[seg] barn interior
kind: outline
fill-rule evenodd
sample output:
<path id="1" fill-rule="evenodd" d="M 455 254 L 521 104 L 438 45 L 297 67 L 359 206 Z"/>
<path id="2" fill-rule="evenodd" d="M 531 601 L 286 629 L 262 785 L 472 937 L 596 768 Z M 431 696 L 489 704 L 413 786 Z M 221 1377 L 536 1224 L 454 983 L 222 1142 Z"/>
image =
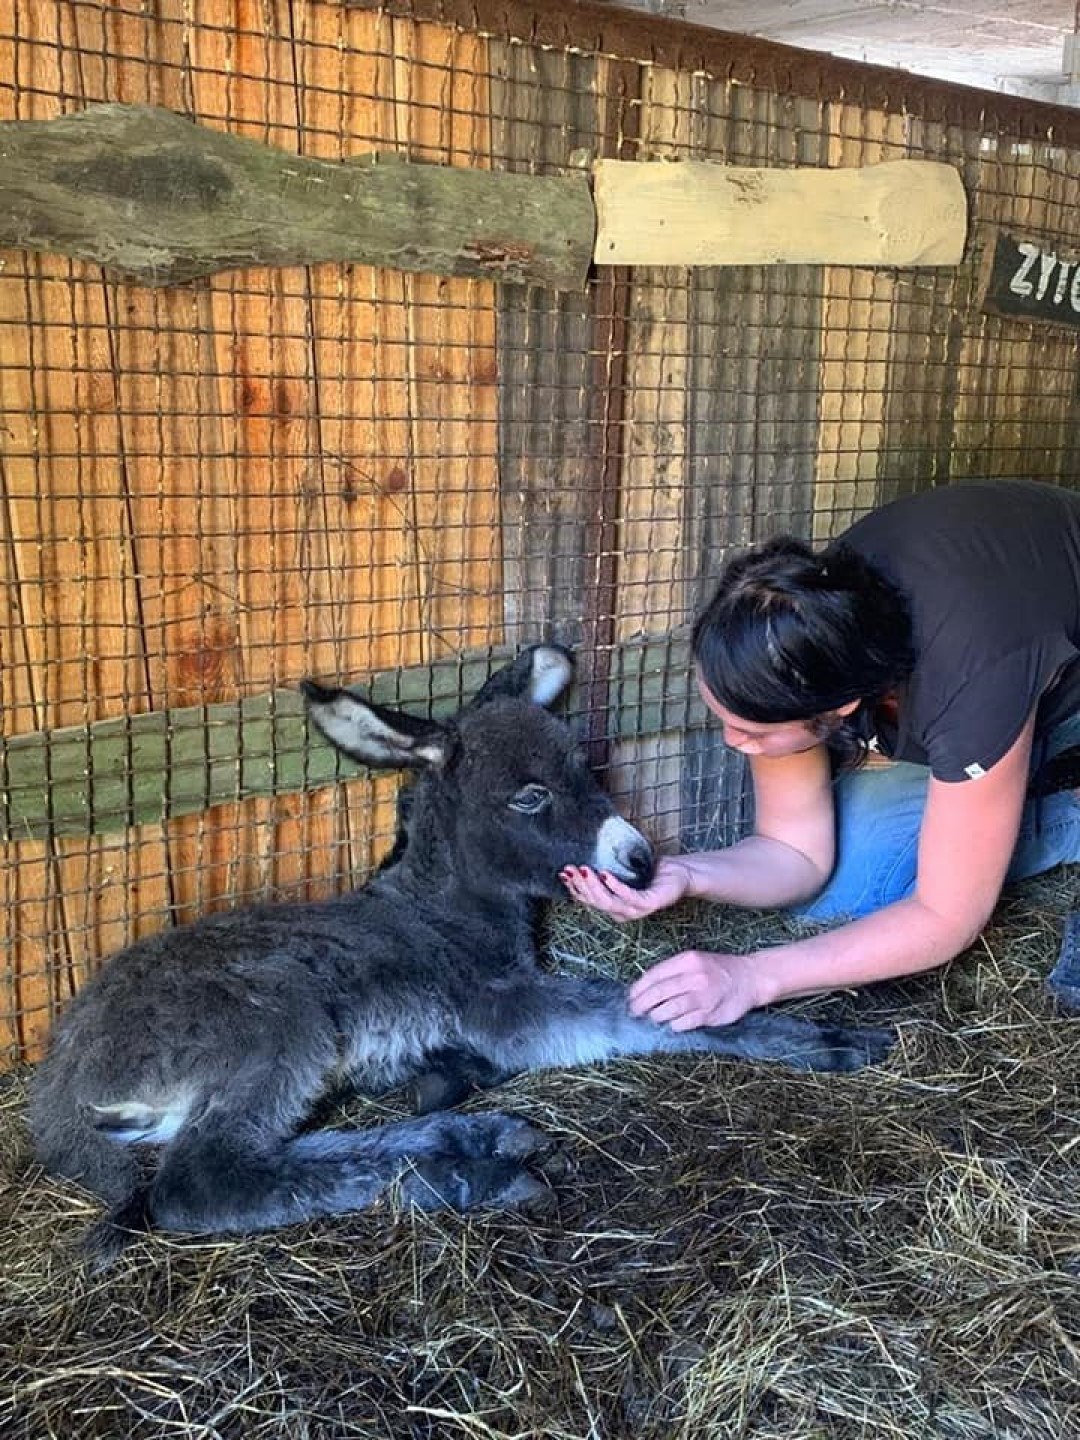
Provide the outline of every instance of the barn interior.
<path id="1" fill-rule="evenodd" d="M 352 1217 L 226 1241 L 149 1234 L 98 1274 L 78 1251 L 98 1203 L 36 1166 L 25 1128 L 25 1086 L 57 1016 L 111 953 L 144 935 L 246 902 L 334 896 L 367 877 L 394 841 L 396 779 L 340 761 L 306 729 L 299 682 L 353 682 L 382 702 L 447 716 L 515 649 L 543 638 L 574 649 L 579 673 L 565 713 L 617 803 L 667 852 L 721 845 L 744 833 L 750 813 L 743 762 L 718 745 L 689 667 L 689 626 L 728 554 L 776 532 L 823 542 L 887 500 L 980 476 L 1077 484 L 1077 318 L 1003 309 L 987 291 L 999 236 L 1065 257 L 1075 245 L 1080 136 L 1075 7 L 1054 3 L 546 3 L 511 0 L 233 0 L 210 7 L 183 0 L 9 0 L 0 9 L 0 141 L 95 106 L 158 107 L 208 130 L 337 167 L 373 153 L 381 162 L 572 181 L 601 160 L 822 172 L 917 160 L 949 167 L 962 182 L 968 217 L 955 264 L 848 263 L 829 251 L 795 262 L 593 264 L 577 288 L 342 259 L 236 264 L 180 281 L 147 279 L 12 228 L 0 264 L 0 551 L 0 894 L 7 923 L 0 938 L 0 1426 L 12 1436 L 349 1437 L 866 1437 L 1052 1440 L 1080 1431 L 1079 1028 L 1045 987 L 1080 886 L 1070 866 L 1009 892 L 977 944 L 939 973 L 793 1005 L 802 1013 L 892 1026 L 898 1043 L 885 1064 L 852 1076 L 814 1076 L 733 1061 L 665 1058 L 518 1078 L 494 1099 L 549 1133 L 548 1204 L 509 1213 L 421 1214 L 389 1202 Z M 749 951 L 793 933 L 784 916 L 697 907 L 623 928 L 558 903 L 544 931 L 552 965 L 632 979 L 654 959 L 691 945 Z M 339 1123 L 366 1125 L 405 1114 L 405 1096 L 356 1101 Z M 104 191 L 120 206 L 158 199 L 118 180 L 130 158 L 119 151 Z M 170 202 L 197 209 L 201 193 L 178 183 Z M 0 208 L 25 217 L 22 190 Z"/>

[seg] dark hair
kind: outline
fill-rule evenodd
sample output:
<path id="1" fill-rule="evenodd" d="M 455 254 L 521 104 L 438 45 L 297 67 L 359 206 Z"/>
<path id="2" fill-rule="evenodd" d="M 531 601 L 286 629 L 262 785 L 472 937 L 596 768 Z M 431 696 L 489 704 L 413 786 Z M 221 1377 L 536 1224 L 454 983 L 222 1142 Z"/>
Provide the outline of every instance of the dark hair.
<path id="1" fill-rule="evenodd" d="M 876 567 L 839 542 L 820 554 L 796 537 L 782 535 L 731 559 L 723 569 L 715 595 L 696 620 L 692 634 L 692 653 L 702 679 L 717 700 L 739 718 L 763 724 L 815 719 L 856 699 L 862 703 L 849 719 L 821 734 L 844 762 L 858 763 L 867 753 L 868 710 L 910 673 L 914 663 L 910 615 L 905 597 Z"/>

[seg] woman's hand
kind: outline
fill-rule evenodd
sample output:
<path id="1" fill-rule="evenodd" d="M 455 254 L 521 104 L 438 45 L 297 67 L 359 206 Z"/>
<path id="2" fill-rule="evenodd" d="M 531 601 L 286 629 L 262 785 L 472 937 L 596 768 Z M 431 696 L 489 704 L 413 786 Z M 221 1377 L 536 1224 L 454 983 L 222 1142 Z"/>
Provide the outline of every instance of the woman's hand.
<path id="1" fill-rule="evenodd" d="M 719 1026 L 734 1023 L 747 1012 L 766 1002 L 759 992 L 759 959 L 753 955 L 732 955 L 691 950 L 677 953 L 651 967 L 629 989 L 629 1006 L 631 1013 L 659 1023 L 667 1023 L 673 1031 L 684 1031 L 708 1025 Z"/>
<path id="2" fill-rule="evenodd" d="M 621 882 L 608 872 L 597 872 L 585 866 L 567 866 L 560 876 L 572 898 L 619 921 L 638 920 L 674 904 L 688 894 L 690 877 L 686 867 L 676 858 L 660 857 L 652 883 L 646 889 L 635 889 Z"/>

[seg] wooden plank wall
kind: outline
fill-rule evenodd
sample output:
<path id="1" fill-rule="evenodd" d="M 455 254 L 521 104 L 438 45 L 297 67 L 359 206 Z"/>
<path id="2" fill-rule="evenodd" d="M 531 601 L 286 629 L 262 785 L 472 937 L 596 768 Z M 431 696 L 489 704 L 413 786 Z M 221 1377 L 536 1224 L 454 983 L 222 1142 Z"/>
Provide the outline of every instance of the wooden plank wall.
<path id="1" fill-rule="evenodd" d="M 687 270 L 658 267 L 636 271 L 631 283 L 626 331 L 626 385 L 618 551 L 619 559 L 616 639 L 623 647 L 662 633 L 686 614 L 688 573 L 685 535 L 688 496 L 688 386 L 692 282 Z M 630 814 L 651 816 L 650 834 L 660 844 L 677 844 L 681 820 L 684 735 L 680 728 L 619 740 L 612 748 L 608 782 L 613 793 Z M 701 77 L 654 65 L 643 76 L 638 134 L 638 158 L 652 162 L 672 161 L 699 153 L 698 112 Z M 667 650 L 659 650 L 655 664 L 664 669 L 650 678 L 675 700 L 675 713 L 683 718 L 690 698 L 686 666 L 671 667 Z M 624 679 L 616 704 L 636 703 L 650 677 L 640 671 Z"/>
<path id="2" fill-rule="evenodd" d="M 691 513 L 684 540 L 691 554 L 691 609 L 696 610 L 712 595 L 719 569 L 731 551 L 780 532 L 806 532 L 813 506 L 815 446 L 818 417 L 817 371 L 821 337 L 821 300 L 817 274 L 811 267 L 754 267 L 697 272 L 693 281 L 691 400 L 692 430 Z M 705 94 L 704 139 L 707 154 L 736 165 L 821 164 L 824 142 L 816 107 L 790 97 L 713 81 Z M 700 709 L 687 734 L 683 774 L 680 836 L 684 846 L 699 848 L 726 843 L 748 816 L 746 769 L 742 758 L 724 751 Z"/>
<path id="3" fill-rule="evenodd" d="M 502 642 L 503 626 L 498 514 L 493 286 L 335 266 L 238 274 L 170 292 L 118 285 L 63 259 L 14 254 L 0 279 L 4 493 L 0 535 L 9 583 L 0 588 L 4 733 L 11 735 L 292 687 L 302 675 L 359 676 Z M 12 47 L 1 93 L 4 118 L 46 118 L 95 100 L 152 101 L 278 146 L 329 158 L 377 147 L 448 163 L 487 164 L 489 107 L 482 39 L 335 5 L 231 0 L 200 25 L 188 3 L 35 6 L 20 0 L 11 17 Z M 115 835 L 5 843 L 0 896 L 8 920 L 0 963 L 0 1047 L 35 1054 L 52 1013 L 100 956 L 139 933 L 223 903 L 275 893 L 323 893 L 368 868 L 392 831 L 392 782 L 360 779 L 350 786 L 249 801 Z"/>
<path id="4" fill-rule="evenodd" d="M 884 497 L 979 473 L 1075 480 L 1080 440 L 1076 335 L 979 313 L 974 289 L 981 227 L 997 223 L 1052 237 L 1071 232 L 1080 150 L 984 125 L 921 114 L 902 91 L 868 106 L 851 89 L 800 93 L 642 52 L 626 53 L 591 30 L 574 46 L 485 33 L 326 0 L 155 0 L 6 0 L 0 7 L 0 117 L 37 120 L 102 99 L 161 103 L 203 122 L 325 159 L 376 149 L 447 163 L 555 172 L 602 154 L 668 162 L 693 156 L 736 164 L 854 165 L 914 154 L 958 164 L 973 200 L 973 253 L 955 271 L 903 272 L 805 266 L 599 274 L 584 296 L 564 296 L 348 266 L 241 272 L 173 291 L 143 291 L 61 258 L 10 253 L 0 269 L 0 713 L 0 815 L 25 817 L 0 843 L 0 1053 L 35 1055 L 51 1016 L 109 949 L 161 925 L 254 896 L 327 893 L 370 868 L 393 828 L 393 781 L 362 776 L 327 785 L 324 755 L 288 763 L 290 794 L 268 781 L 242 802 L 220 784 L 223 767 L 243 771 L 253 714 L 263 735 L 296 734 L 295 687 L 301 676 L 375 678 L 381 699 L 447 705 L 504 647 L 545 637 L 588 643 L 576 712 L 618 798 L 668 846 L 725 842 L 747 819 L 742 777 L 709 729 L 688 670 L 688 624 L 732 549 L 786 529 L 824 540 Z M 142 756 L 161 754 L 161 819 L 124 828 L 89 804 L 83 835 L 71 777 L 94 772 L 106 733 L 110 767 L 139 792 L 139 818 L 156 783 Z M 214 801 L 203 813 L 169 814 L 170 735 L 191 766 L 192 733 L 207 726 L 205 803 L 194 772 L 177 781 L 177 810 Z M 46 773 L 14 806 L 5 766 L 25 761 Z"/>
<path id="5" fill-rule="evenodd" d="M 879 456 L 883 441 L 883 415 L 887 395 L 886 368 L 894 331 L 896 272 L 831 266 L 821 268 L 822 319 L 818 457 L 812 530 L 816 539 L 830 539 L 877 502 L 879 491 Z M 872 164 L 904 154 L 905 117 L 862 108 L 854 104 L 837 103 L 828 107 L 826 163 L 832 166 Z"/>

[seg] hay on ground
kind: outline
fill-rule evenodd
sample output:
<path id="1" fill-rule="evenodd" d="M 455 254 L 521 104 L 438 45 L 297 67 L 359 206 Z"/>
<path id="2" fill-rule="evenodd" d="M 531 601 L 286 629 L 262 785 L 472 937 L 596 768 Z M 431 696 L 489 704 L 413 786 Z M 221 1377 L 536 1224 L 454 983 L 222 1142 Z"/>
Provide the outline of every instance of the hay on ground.
<path id="1" fill-rule="evenodd" d="M 631 1436 L 675 1440 L 892 1440 L 1058 1440 L 1080 1432 L 1080 1019 L 1060 1014 L 1042 986 L 1058 950 L 1062 914 L 1080 903 L 1080 870 L 1062 870 L 1011 895 L 974 951 L 943 972 L 857 994 L 803 1002 L 808 1011 L 897 1026 L 900 1044 L 884 1066 L 852 1076 L 816 1076 L 715 1058 L 661 1058 L 522 1078 L 471 1104 L 523 1113 L 551 1135 L 549 1205 L 525 1213 L 460 1215 L 400 1213 L 390 1207 L 263 1236 L 220 1241 L 155 1235 L 133 1245 L 110 1272 L 86 1274 L 74 1246 L 98 1208 L 81 1192 L 43 1177 L 26 1152 L 22 1076 L 0 1089 L 0 1434 L 31 1439 L 315 1440 L 319 1437 L 597 1440 Z M 625 930 L 561 905 L 550 922 L 550 948 L 562 965 L 628 976 L 680 947 L 753 948 L 787 934 L 783 919 L 693 907 Z M 359 1124 L 403 1112 L 393 1098 L 353 1110 Z"/>

